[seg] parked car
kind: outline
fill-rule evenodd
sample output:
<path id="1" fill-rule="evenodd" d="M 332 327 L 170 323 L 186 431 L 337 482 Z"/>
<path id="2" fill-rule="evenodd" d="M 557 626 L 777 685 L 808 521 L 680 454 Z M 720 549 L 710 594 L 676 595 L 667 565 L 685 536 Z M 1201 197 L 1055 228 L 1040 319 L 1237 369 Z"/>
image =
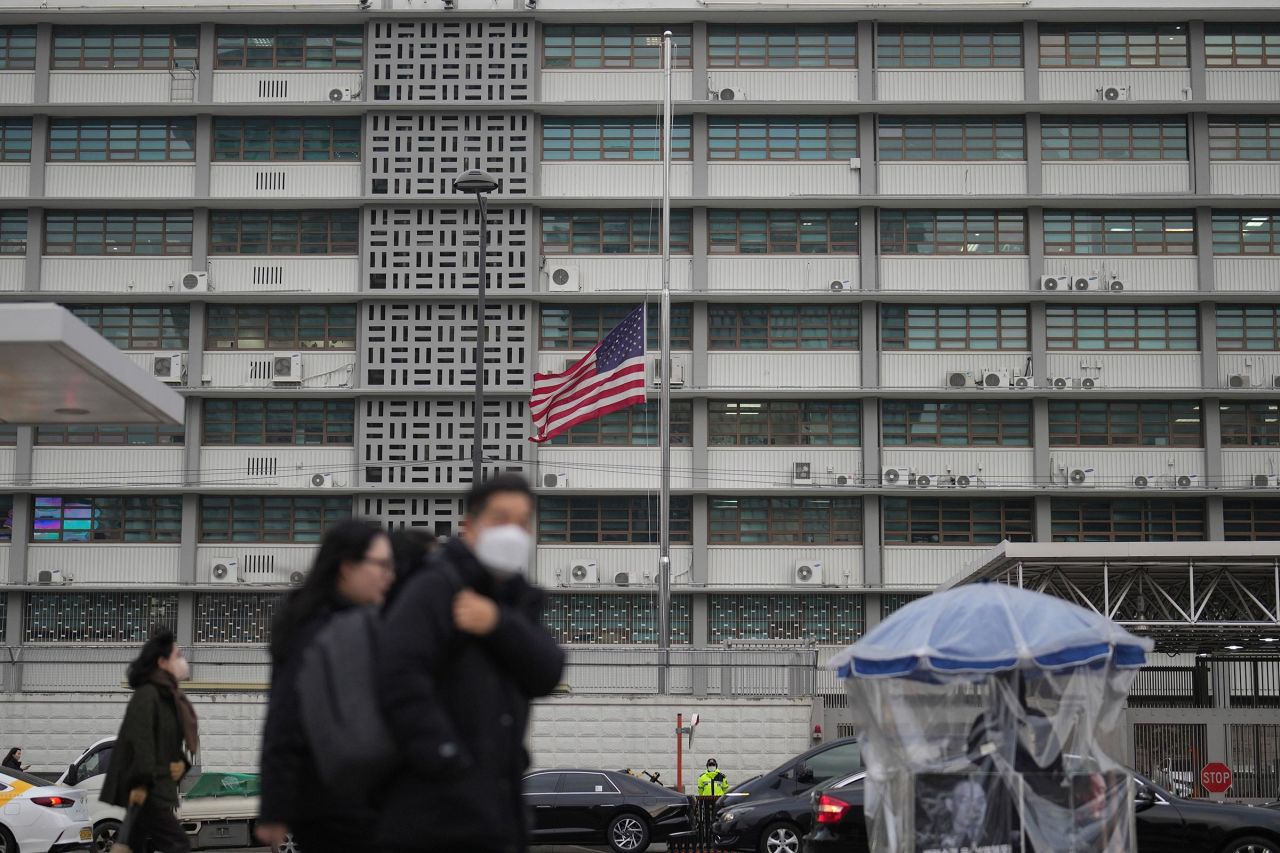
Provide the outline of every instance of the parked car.
<path id="1" fill-rule="evenodd" d="M 760 776 L 752 777 L 730 789 L 716 804 L 717 814 L 724 809 L 740 804 L 750 798 L 779 799 L 805 793 L 820 784 L 838 776 L 844 776 L 862 769 L 861 750 L 857 739 L 850 737 L 823 743 Z"/>
<path id="2" fill-rule="evenodd" d="M 624 773 L 594 770 L 559 769 L 531 772 L 524 777 L 524 798 L 533 816 L 532 844 L 607 844 L 617 853 L 642 853 L 655 841 L 664 841 L 673 833 L 689 830 L 689 799 L 682 794 Z"/>
<path id="3" fill-rule="evenodd" d="M 17 853 L 21 851 L 38 851 L 42 853 L 66 853 L 91 850 L 92 832 L 86 798 L 83 792 L 19 771 L 4 767 L 0 772 L 0 805 L 4 806 L 0 818 L 0 853 Z"/>
<path id="4" fill-rule="evenodd" d="M 716 845 L 720 849 L 750 853 L 799 853 L 802 837 L 812 828 L 813 818 L 812 797 L 814 793 L 856 786 L 860 792 L 865 772 L 859 771 L 853 774 L 834 777 L 803 793 L 781 798 L 749 798 L 719 812 L 712 829 Z"/>
<path id="5" fill-rule="evenodd" d="M 1280 853 L 1280 814 L 1270 809 L 1178 797 L 1140 774 L 1134 773 L 1137 853 L 1166 853 L 1173 850 L 1193 851 L 1197 853 Z M 865 853 L 868 849 L 861 785 L 844 789 L 819 792 L 812 797 L 813 829 L 804 839 L 803 853 Z"/>

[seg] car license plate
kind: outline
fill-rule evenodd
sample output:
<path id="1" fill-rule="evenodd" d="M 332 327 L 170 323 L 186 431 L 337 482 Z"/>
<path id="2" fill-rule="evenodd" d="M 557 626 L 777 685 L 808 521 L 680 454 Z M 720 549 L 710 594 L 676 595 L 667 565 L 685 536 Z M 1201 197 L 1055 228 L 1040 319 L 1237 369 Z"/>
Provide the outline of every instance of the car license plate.
<path id="1" fill-rule="evenodd" d="M 91 828 L 82 828 L 79 833 L 80 839 L 82 841 L 92 841 L 92 832 Z"/>

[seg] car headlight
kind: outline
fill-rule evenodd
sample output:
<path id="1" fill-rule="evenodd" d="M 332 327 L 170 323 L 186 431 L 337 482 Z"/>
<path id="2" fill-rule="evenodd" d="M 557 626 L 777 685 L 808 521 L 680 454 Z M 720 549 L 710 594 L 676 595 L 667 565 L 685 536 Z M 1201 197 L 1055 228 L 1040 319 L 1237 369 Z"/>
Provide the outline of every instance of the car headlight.
<path id="1" fill-rule="evenodd" d="M 727 824 L 734 822 L 738 818 L 738 814 L 734 812 L 727 812 L 722 814 L 720 818 L 721 822 Z"/>

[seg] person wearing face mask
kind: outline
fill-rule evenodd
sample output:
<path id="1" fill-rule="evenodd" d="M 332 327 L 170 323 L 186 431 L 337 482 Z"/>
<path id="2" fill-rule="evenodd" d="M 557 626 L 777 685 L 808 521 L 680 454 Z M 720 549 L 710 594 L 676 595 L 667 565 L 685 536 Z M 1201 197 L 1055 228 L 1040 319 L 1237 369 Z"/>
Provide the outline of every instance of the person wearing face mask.
<path id="1" fill-rule="evenodd" d="M 158 853 L 189 853 L 191 846 L 173 811 L 178 807 L 178 783 L 194 763 L 199 750 L 198 720 L 191 702 L 178 685 L 189 677 L 189 666 L 171 630 L 161 630 L 149 640 L 127 670 L 128 683 L 134 691 L 126 710 L 100 796 L 101 801 L 123 808 L 140 807 L 130 837 L 117 840 L 135 850 L 152 850 Z"/>
<path id="2" fill-rule="evenodd" d="M 381 606 L 394 579 L 394 560 L 390 539 L 384 530 L 372 521 L 350 520 L 336 524 L 325 533 L 311 570 L 301 588 L 291 594 L 273 621 L 271 648 L 272 680 L 261 754 L 261 796 L 255 836 L 274 851 L 285 843 L 291 833 L 299 848 L 310 853 L 371 853 L 375 814 L 362 792 L 330 789 L 321 779 L 302 723 L 298 676 L 306 648 L 335 613 L 357 606 Z"/>
<path id="3" fill-rule="evenodd" d="M 560 680 L 565 654 L 539 621 L 545 595 L 525 579 L 533 550 L 532 527 L 533 495 L 522 477 L 503 475 L 474 487 L 468 496 L 460 536 L 435 549 L 430 567 L 410 578 L 386 612 L 379 641 L 378 680 L 385 721 L 405 761 L 383 790 L 377 838 L 379 851 L 498 853 L 524 853 L 527 833 L 520 780 L 530 761 L 523 744 L 531 699 L 551 693 Z"/>

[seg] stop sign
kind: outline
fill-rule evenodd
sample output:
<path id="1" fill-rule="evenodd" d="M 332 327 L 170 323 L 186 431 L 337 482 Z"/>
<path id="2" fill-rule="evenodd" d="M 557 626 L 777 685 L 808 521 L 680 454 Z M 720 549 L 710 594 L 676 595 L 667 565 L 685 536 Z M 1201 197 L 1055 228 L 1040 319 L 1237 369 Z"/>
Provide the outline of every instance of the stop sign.
<path id="1" fill-rule="evenodd" d="M 1212 762 L 1205 765 L 1200 774 L 1200 781 L 1202 786 L 1211 793 L 1220 794 L 1225 792 L 1231 787 L 1233 779 L 1231 768 L 1220 762 Z"/>

